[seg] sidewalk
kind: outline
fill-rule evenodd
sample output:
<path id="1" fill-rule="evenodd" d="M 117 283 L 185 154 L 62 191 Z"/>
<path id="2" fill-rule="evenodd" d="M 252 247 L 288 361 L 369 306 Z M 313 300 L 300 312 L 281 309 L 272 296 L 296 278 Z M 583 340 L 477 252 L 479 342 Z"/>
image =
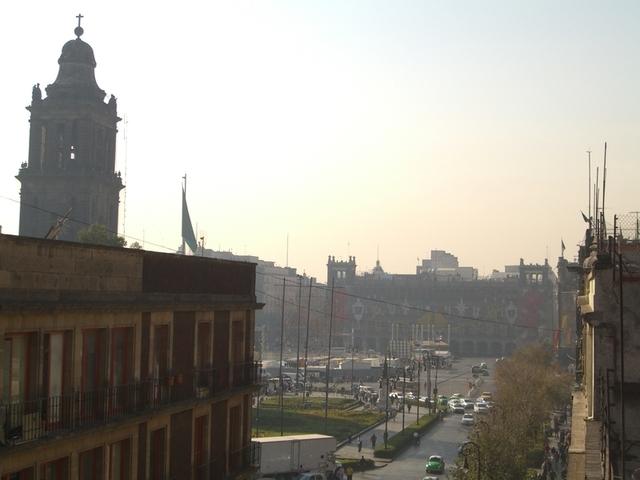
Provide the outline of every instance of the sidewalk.
<path id="1" fill-rule="evenodd" d="M 385 422 L 381 424 L 371 428 L 361 434 L 362 446 L 362 451 L 358 453 L 358 437 L 353 437 L 351 444 L 347 443 L 337 449 L 336 454 L 341 457 L 359 459 L 363 456 L 367 459 L 374 459 L 371 441 L 371 437 L 374 432 L 377 439 L 376 446 L 380 446 L 384 444 L 384 440 Z M 402 413 L 400 410 L 394 418 L 389 418 L 387 427 L 388 431 L 388 439 L 390 439 L 402 430 Z M 411 413 L 405 412 L 405 428 L 416 421 L 416 410 L 412 407 Z M 379 462 L 387 463 L 391 460 L 381 459 L 375 459 Z M 426 408 L 423 412 L 421 408 L 421 416 L 427 413 Z"/>
<path id="2" fill-rule="evenodd" d="M 551 430 L 547 439 L 549 451 L 545 462 L 547 465 L 547 473 L 544 477 L 541 471 L 540 478 L 543 480 L 559 480 L 565 478 L 563 472 L 566 474 L 568 459 L 568 440 L 567 435 L 571 430 L 571 426 L 572 420 L 571 415 L 566 415 L 564 424 L 558 421 L 557 434 Z M 554 413 L 553 417 L 559 418 L 561 415 Z M 553 451 L 558 453 L 552 454 Z M 552 426 L 554 422 L 552 419 Z"/>

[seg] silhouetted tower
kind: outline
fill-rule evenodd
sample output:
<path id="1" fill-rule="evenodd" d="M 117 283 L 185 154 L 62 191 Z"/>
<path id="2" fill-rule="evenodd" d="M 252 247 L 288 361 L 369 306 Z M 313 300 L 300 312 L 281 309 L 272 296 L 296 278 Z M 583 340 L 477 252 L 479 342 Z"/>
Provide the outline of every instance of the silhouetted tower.
<path id="1" fill-rule="evenodd" d="M 121 120 L 117 115 L 116 99 L 113 95 L 105 102 L 105 93 L 97 84 L 94 72 L 96 64 L 92 47 L 80 38 L 84 31 L 80 24 L 82 16 L 78 15 L 78 25 L 74 31 L 77 38 L 69 41 L 64 45 L 59 60 L 59 71 L 55 82 L 46 87 L 47 96 L 43 99 L 39 84 L 33 87 L 31 104 L 27 109 L 31 112 L 28 162 L 22 164 L 17 179 L 21 182 L 20 235 L 43 237 L 57 218 L 71 209 L 70 218 L 77 221 L 68 221 L 58 238 L 64 240 L 76 240 L 78 230 L 89 224 L 102 224 L 110 231 L 117 232 L 118 222 L 119 193 L 123 186 L 119 172 L 115 173 L 115 158 L 117 122 Z"/>
<path id="2" fill-rule="evenodd" d="M 341 261 L 343 260 L 336 261 L 334 256 L 329 256 L 327 266 L 327 285 L 331 285 L 332 278 L 334 280 L 336 285 L 344 285 L 353 283 L 356 276 L 356 256 L 349 256 L 347 261 Z"/>

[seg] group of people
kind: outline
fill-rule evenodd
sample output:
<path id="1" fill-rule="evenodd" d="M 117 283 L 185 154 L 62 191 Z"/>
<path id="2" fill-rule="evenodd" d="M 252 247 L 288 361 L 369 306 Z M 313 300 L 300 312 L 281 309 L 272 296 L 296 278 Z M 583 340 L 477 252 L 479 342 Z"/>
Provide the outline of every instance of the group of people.
<path id="1" fill-rule="evenodd" d="M 375 432 L 373 432 L 370 438 L 371 447 L 374 451 L 375 450 L 377 439 Z M 357 441 L 357 445 L 358 453 L 360 453 L 361 452 L 363 447 L 363 443 L 362 439 L 359 435 Z M 349 443 L 351 443 L 351 437 L 349 437 Z"/>
<path id="2" fill-rule="evenodd" d="M 568 452 L 571 440 L 571 433 L 567 423 L 569 413 L 567 409 L 553 416 L 551 423 L 551 437 L 545 437 L 544 454 L 544 460 L 541 467 L 540 480 L 561 480 L 566 478 L 567 470 L 567 460 Z"/>

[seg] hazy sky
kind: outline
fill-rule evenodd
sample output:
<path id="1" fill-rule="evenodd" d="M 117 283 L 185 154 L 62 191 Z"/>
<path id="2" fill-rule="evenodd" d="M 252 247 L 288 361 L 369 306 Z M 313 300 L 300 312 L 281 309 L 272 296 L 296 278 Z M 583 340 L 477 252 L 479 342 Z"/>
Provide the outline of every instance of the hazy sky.
<path id="1" fill-rule="evenodd" d="M 289 263 L 325 280 L 326 255 L 356 255 L 360 270 L 374 266 L 378 244 L 383 267 L 390 272 L 414 272 L 417 257 L 424 258 L 431 249 L 446 249 L 484 273 L 518 261 L 543 262 L 547 251 L 554 265 L 563 236 L 570 257 L 585 230 L 579 211 L 587 209 L 587 148 L 593 150 L 593 165 L 602 163 L 603 141 L 609 141 L 607 201 L 611 214 L 639 210 L 640 150 L 640 2 L 634 1 L 313 1 L 200 2 L 60 1 L 52 2 L 4 2 L 0 8 L 3 72 L 0 82 L 3 155 L 0 164 L 0 220 L 4 232 L 18 234 L 19 204 L 19 184 L 14 177 L 28 153 L 28 111 L 32 84 L 54 82 L 61 46 L 72 37 L 78 11 L 85 15 L 83 39 L 92 45 L 98 65 L 95 73 L 100 87 L 118 97 L 119 114 L 127 119 L 127 149 L 120 124 L 117 167 L 127 179 L 125 234 L 175 249 L 180 243 L 180 181 L 187 171 L 190 213 L 208 247 L 249 253 L 284 264 L 287 232 L 290 237 Z M 122 226 L 124 198 L 122 193 L 120 215 Z"/>

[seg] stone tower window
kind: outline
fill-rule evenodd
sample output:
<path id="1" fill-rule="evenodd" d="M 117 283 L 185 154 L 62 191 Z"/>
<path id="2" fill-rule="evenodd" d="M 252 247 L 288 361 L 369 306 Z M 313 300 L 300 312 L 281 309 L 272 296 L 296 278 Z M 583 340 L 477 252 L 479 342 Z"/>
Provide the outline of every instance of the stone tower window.
<path id="1" fill-rule="evenodd" d="M 64 169 L 64 124 L 57 124 L 57 165 L 58 169 Z"/>
<path id="2" fill-rule="evenodd" d="M 44 167 L 45 153 L 46 147 L 47 133 L 47 129 L 45 125 L 41 126 L 40 137 L 40 155 L 39 159 L 40 167 L 41 171 Z"/>

